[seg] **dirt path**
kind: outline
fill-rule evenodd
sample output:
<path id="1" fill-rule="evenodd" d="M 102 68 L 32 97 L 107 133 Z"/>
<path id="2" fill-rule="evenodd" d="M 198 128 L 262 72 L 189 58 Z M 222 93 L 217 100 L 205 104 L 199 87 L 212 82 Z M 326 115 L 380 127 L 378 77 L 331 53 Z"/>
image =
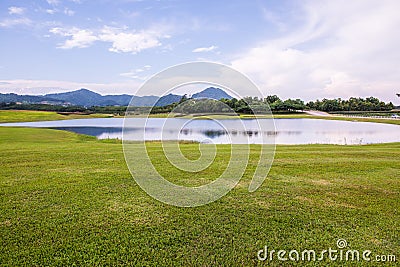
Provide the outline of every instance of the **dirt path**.
<path id="1" fill-rule="evenodd" d="M 310 115 L 317 116 L 332 116 L 332 115 L 326 112 L 313 110 L 304 110 L 304 112 Z"/>

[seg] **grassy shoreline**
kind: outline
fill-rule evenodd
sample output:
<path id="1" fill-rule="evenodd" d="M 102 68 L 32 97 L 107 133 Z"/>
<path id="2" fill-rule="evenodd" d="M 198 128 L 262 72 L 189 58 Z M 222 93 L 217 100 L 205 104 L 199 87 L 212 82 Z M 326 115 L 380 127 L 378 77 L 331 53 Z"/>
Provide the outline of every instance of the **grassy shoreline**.
<path id="1" fill-rule="evenodd" d="M 111 114 L 60 114 L 55 112 L 39 111 L 18 111 L 0 110 L 0 123 L 17 122 L 47 121 L 58 120 L 78 119 L 97 118 L 123 118 L 123 116 L 115 116 Z M 352 121 L 365 122 L 382 123 L 400 125 L 400 119 L 386 119 L 364 118 L 359 118 L 339 116 L 315 116 L 302 113 L 300 114 L 277 114 L 273 115 L 273 119 L 316 119 L 335 120 Z M 255 115 L 245 115 L 243 114 L 239 116 L 215 115 L 192 116 L 176 117 L 177 118 L 210 119 L 238 119 L 271 118 L 271 116 L 263 115 L 253 116 Z M 150 114 L 148 118 L 165 118 L 169 116 L 168 114 Z M 147 117 L 140 115 L 129 116 L 135 118 L 142 118 Z M 170 116 L 174 118 L 174 115 Z"/>
<path id="2" fill-rule="evenodd" d="M 75 265 L 208 266 L 252 266 L 260 264 L 255 253 L 264 248 L 292 250 L 336 248 L 336 241 L 340 238 L 346 239 L 351 249 L 371 250 L 374 254 L 395 254 L 399 257 L 400 199 L 400 143 L 358 146 L 313 145 L 277 146 L 276 156 L 269 175 L 263 185 L 255 193 L 248 193 L 247 188 L 256 165 L 259 146 L 251 146 L 251 155 L 248 167 L 238 186 L 226 196 L 214 203 L 196 208 L 176 208 L 156 201 L 139 188 L 126 167 L 121 144 L 101 141 L 91 137 L 58 130 L 0 127 L 0 193 L 2 197 L 0 211 L 0 262 L 5 265 L 21 265 L 56 266 Z M 218 145 L 218 156 L 208 171 L 187 175 L 169 165 L 159 143 L 148 143 L 148 151 L 155 163 L 155 168 L 175 182 L 189 185 L 207 182 L 220 172 L 230 153 L 229 145 Z M 197 144 L 185 144 L 181 146 L 184 154 L 195 155 L 199 153 Z M 272 266 L 291 265 L 295 263 L 275 260 L 263 262 Z M 325 260 L 320 264 L 347 265 L 343 262 L 332 262 Z M 316 262 L 301 262 L 313 267 Z M 372 265 L 361 261 L 357 265 Z"/>
<path id="3" fill-rule="evenodd" d="M 65 120 L 74 119 L 97 118 L 105 118 L 112 117 L 112 115 L 106 114 L 70 114 L 60 113 L 49 111 L 38 111 L 16 110 L 0 110 L 0 123 L 17 122 L 23 122 L 44 121 Z"/>

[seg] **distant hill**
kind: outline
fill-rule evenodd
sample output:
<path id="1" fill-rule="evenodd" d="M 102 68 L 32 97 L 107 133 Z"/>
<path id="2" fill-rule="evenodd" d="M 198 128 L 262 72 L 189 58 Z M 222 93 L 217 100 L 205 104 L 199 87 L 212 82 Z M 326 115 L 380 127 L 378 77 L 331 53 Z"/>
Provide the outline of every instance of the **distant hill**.
<path id="1" fill-rule="evenodd" d="M 155 106 L 163 106 L 168 105 L 173 103 L 178 102 L 180 101 L 182 97 L 181 95 L 169 94 L 164 96 L 163 96 L 156 102 Z"/>
<path id="2" fill-rule="evenodd" d="M 99 104 L 106 101 L 103 97 L 103 96 L 97 93 L 91 91 L 87 89 L 82 89 L 74 91 L 62 93 L 50 94 L 45 95 L 45 97 L 48 97 L 69 103 L 80 106 L 99 106 Z"/>
<path id="3" fill-rule="evenodd" d="M 198 93 L 192 95 L 192 98 L 208 98 L 212 99 L 219 100 L 223 98 L 227 99 L 231 99 L 233 98 L 224 91 L 218 88 L 212 87 L 210 87 Z"/>
<path id="4" fill-rule="evenodd" d="M 156 96 L 133 96 L 131 106 L 153 106 L 155 102 L 160 98 Z M 130 100 L 129 100 L 126 105 L 126 106 L 128 105 Z"/>
<path id="5" fill-rule="evenodd" d="M 45 102 L 53 104 L 64 104 L 64 101 L 60 101 L 49 97 L 43 96 L 23 95 L 19 95 L 14 93 L 11 93 L 7 94 L 0 94 L 0 103 L 18 102 L 25 103 L 43 103 Z"/>
<path id="6" fill-rule="evenodd" d="M 64 93 L 52 94 L 48 94 L 44 96 L 48 97 L 69 103 L 74 105 L 90 107 L 91 106 L 127 106 L 131 100 L 133 96 L 125 94 L 121 95 L 107 95 L 103 96 L 97 93 L 91 91 L 87 89 L 82 89 L 74 91 Z M 138 97 L 136 95 L 132 103 L 142 106 L 152 105 L 158 98 L 154 96 Z"/>
<path id="7" fill-rule="evenodd" d="M 132 99 L 132 106 L 163 106 L 177 102 L 183 97 L 181 95 L 169 94 L 161 97 L 153 96 L 134 96 L 125 94 L 121 95 L 101 95 L 87 89 L 82 88 L 74 91 L 62 93 L 48 94 L 40 96 L 9 94 L 0 94 L 0 103 L 18 102 L 35 104 L 40 103 L 45 103 L 57 105 L 73 105 L 86 107 L 97 106 L 127 106 Z M 194 98 L 209 98 L 218 100 L 222 98 L 232 99 L 233 98 L 219 88 L 210 87 L 192 96 Z"/>

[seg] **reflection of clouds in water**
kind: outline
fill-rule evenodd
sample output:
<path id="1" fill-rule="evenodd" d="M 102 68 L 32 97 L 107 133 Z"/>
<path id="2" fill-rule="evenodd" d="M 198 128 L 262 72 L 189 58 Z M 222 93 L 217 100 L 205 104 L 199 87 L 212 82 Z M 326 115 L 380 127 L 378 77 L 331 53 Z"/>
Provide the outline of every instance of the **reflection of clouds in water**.
<path id="1" fill-rule="evenodd" d="M 113 133 L 105 132 L 103 133 L 99 134 L 101 135 L 95 136 L 99 139 L 122 139 L 122 134 L 120 133 Z"/>
<path id="2" fill-rule="evenodd" d="M 354 130 L 355 131 L 349 130 L 339 130 L 335 131 L 320 131 L 314 132 L 317 134 L 326 135 L 333 134 L 331 133 L 339 134 L 348 133 L 352 135 L 365 135 L 363 134 L 372 135 L 380 132 L 377 131 L 373 131 L 373 130 L 368 131 Z"/>

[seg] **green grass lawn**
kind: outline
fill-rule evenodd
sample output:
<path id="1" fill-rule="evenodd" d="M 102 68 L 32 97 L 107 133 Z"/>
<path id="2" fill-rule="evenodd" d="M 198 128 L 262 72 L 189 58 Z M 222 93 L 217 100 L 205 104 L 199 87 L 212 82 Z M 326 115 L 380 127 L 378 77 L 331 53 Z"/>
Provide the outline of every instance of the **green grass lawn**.
<path id="1" fill-rule="evenodd" d="M 236 188 L 215 203 L 195 208 L 179 208 L 161 203 L 153 199 L 140 189 L 131 176 L 125 164 L 121 143 L 114 141 L 99 141 L 94 138 L 58 130 L 23 128 L 0 128 L 0 243 L 0 265 L 18 266 L 121 265 L 154 266 L 252 266 L 262 264 L 273 266 L 294 266 L 297 262 L 268 261 L 259 263 L 256 253 L 266 245 L 271 249 L 299 250 L 310 249 L 321 251 L 330 247 L 336 250 L 336 241 L 340 238 L 346 239 L 351 249 L 371 250 L 374 254 L 393 254 L 400 258 L 400 143 L 362 146 L 308 145 L 302 146 L 278 146 L 275 160 L 268 178 L 256 192 L 248 193 L 247 188 L 257 163 L 258 146 L 252 146 L 252 155 L 244 176 Z M 148 143 L 148 149 L 157 169 L 175 182 L 190 185 L 202 184 L 215 178 L 229 158 L 230 145 L 220 145 L 215 163 L 207 170 L 189 176 L 170 166 L 164 156 L 159 143 Z M 183 154 L 198 155 L 198 144 L 182 144 Z M 320 266 L 331 264 L 343 267 L 347 262 L 333 262 L 325 260 Z M 368 263 L 360 261 L 356 265 L 381 266 L 378 262 Z M 313 267 L 317 262 L 299 262 Z M 348 262 L 353 267 L 355 262 Z"/>
<path id="2" fill-rule="evenodd" d="M 106 114 L 90 114 L 86 115 L 82 114 L 60 114 L 56 112 L 42 111 L 27 111 L 23 110 L 19 111 L 11 110 L 0 110 L 0 123 L 11 122 L 17 122 L 40 121 L 62 120 L 71 119 L 97 118 L 112 117 L 112 115 Z"/>
<path id="3" fill-rule="evenodd" d="M 365 122 L 382 123 L 389 124 L 400 125 L 400 120 L 398 119 L 389 119 L 369 118 L 355 118 L 340 116 L 310 116 L 307 118 L 316 119 L 336 120 L 352 121 Z"/>

